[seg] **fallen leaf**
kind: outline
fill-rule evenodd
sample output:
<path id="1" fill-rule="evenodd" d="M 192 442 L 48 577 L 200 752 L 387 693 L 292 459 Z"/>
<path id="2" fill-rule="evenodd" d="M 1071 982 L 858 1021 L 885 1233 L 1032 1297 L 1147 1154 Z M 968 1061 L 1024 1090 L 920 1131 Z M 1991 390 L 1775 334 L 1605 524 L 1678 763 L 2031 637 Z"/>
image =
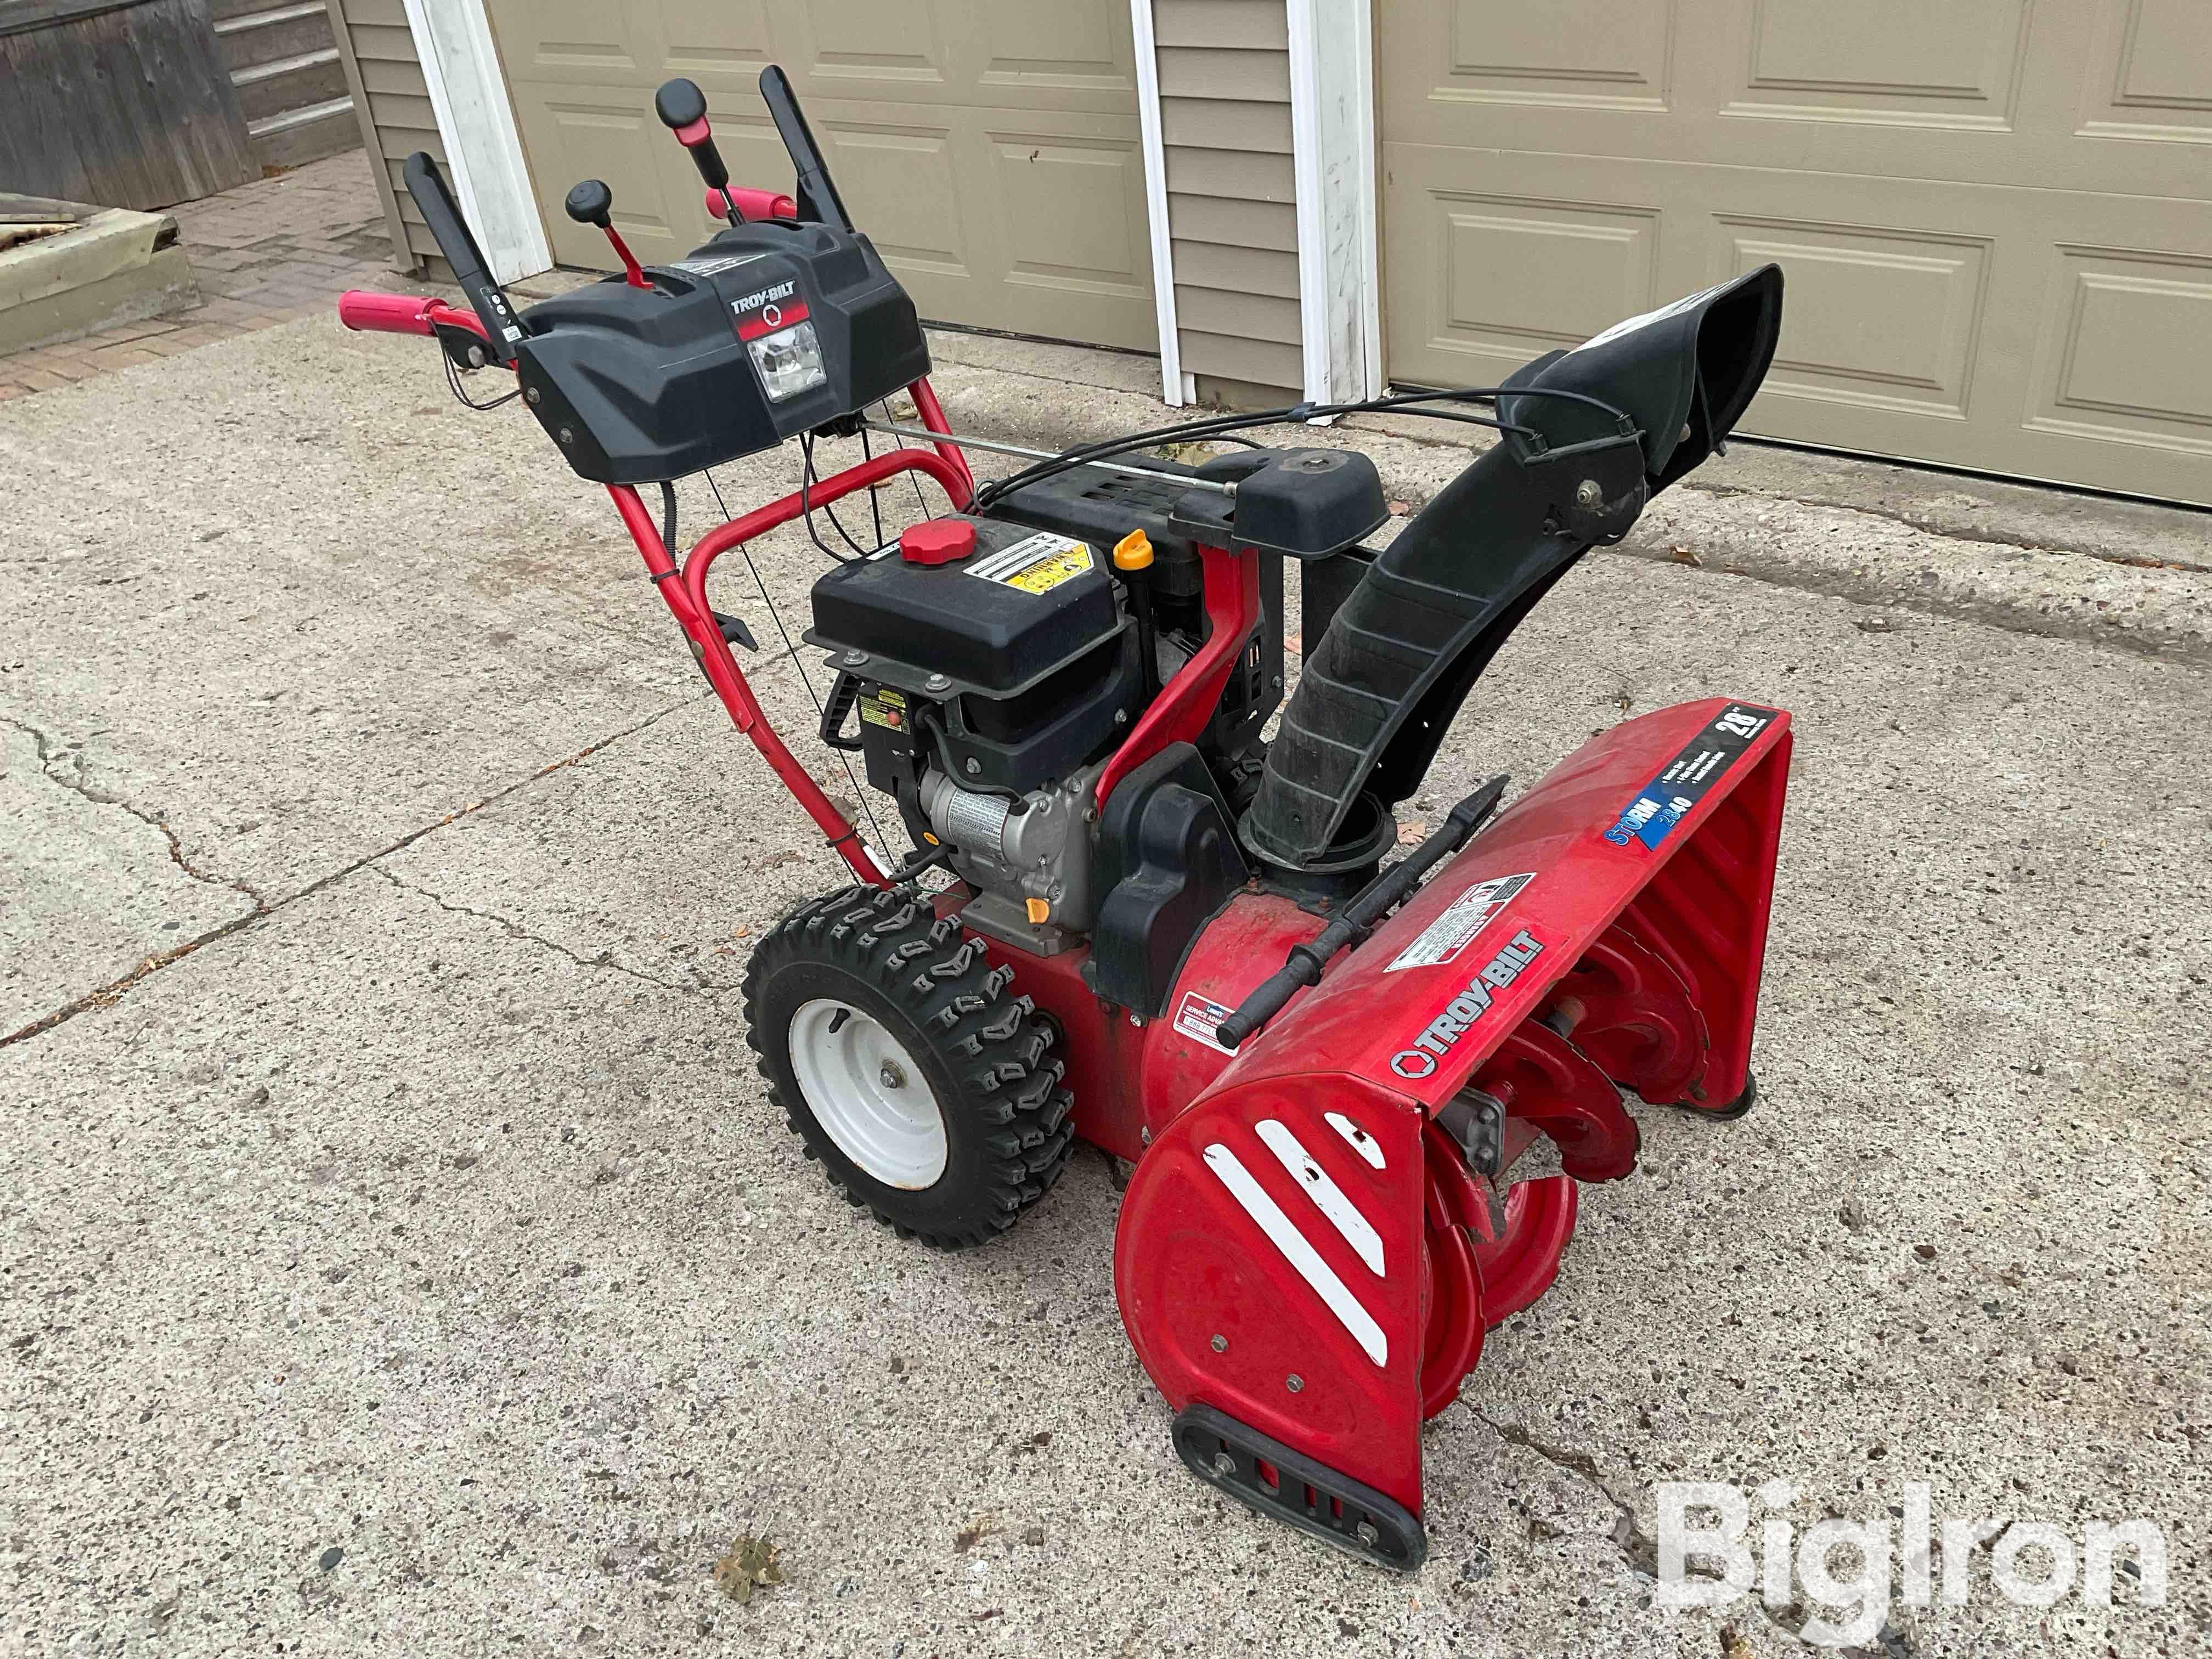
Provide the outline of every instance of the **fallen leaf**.
<path id="1" fill-rule="evenodd" d="M 713 1572 L 717 1583 L 726 1595 L 740 1604 L 749 1603 L 757 1589 L 780 1585 L 785 1582 L 779 1563 L 780 1547 L 765 1539 L 743 1534 L 735 1540 L 729 1552 L 716 1563 Z"/>
<path id="2" fill-rule="evenodd" d="M 1696 567 L 1702 567 L 1703 561 L 1696 552 L 1686 546 L 1677 545 L 1669 548 L 1669 556 L 1674 562 Z"/>
<path id="3" fill-rule="evenodd" d="M 1412 511 L 1411 507 L 1407 501 L 1397 500 L 1391 500 L 1387 504 L 1388 512 L 1393 516 L 1405 516 Z"/>
<path id="4" fill-rule="evenodd" d="M 1426 838 L 1427 832 L 1425 826 L 1417 822 L 1401 824 L 1399 829 L 1397 838 L 1399 845 L 1409 847 L 1418 845 Z"/>
<path id="5" fill-rule="evenodd" d="M 1723 1650 L 1722 1659 L 1756 1659 L 1756 1655 L 1747 1639 L 1732 1627 L 1724 1626 L 1721 1633 Z"/>

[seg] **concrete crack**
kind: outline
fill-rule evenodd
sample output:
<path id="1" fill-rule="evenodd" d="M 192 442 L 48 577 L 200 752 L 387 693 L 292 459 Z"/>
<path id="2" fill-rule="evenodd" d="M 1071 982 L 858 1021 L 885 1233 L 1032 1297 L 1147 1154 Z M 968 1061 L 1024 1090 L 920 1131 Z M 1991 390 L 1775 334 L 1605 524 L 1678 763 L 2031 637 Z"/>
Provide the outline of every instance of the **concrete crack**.
<path id="1" fill-rule="evenodd" d="M 0 1049 L 37 1037 L 89 1011 L 111 1006 L 139 982 L 207 945 L 256 925 L 434 833 L 652 726 L 670 715 L 714 696 L 711 690 L 684 698 L 568 756 L 550 763 L 308 884 L 290 895 L 267 902 L 241 884 L 228 884 L 254 900 L 255 908 L 172 949 L 145 958 L 128 972 L 1 1038 Z M 35 729 L 3 715 L 0 720 L 29 733 L 45 754 L 45 739 Z M 126 805 L 125 809 L 168 833 L 159 823 Z M 173 852 L 189 873 L 198 874 L 185 864 L 170 836 Z M 84 793 L 81 787 L 56 776 L 57 782 Z"/>
<path id="2" fill-rule="evenodd" d="M 1614 1508 L 1616 1516 L 1609 1536 L 1633 1571 L 1655 1581 L 1658 1576 L 1657 1543 L 1641 1526 L 1632 1506 L 1617 1496 L 1603 1479 L 1594 1456 L 1542 1442 L 1516 1425 L 1501 1424 L 1469 1402 L 1467 1409 L 1507 1443 L 1528 1450 L 1589 1486 Z M 1685 1572 L 1691 1576 L 1719 1579 L 1719 1574 L 1685 1564 Z"/>
<path id="3" fill-rule="evenodd" d="M 0 714 L 0 722 L 29 737 L 33 744 L 43 775 L 54 784 L 95 805 L 117 808 L 159 833 L 164 838 L 171 860 L 191 879 L 210 885 L 227 888 L 250 900 L 257 915 L 270 908 L 260 894 L 243 880 L 211 874 L 196 866 L 185 855 L 179 838 L 166 822 L 119 796 L 100 792 L 82 779 L 82 756 L 73 754 L 40 728 L 13 717 Z M 70 762 L 70 774 L 56 769 L 57 762 Z"/>
<path id="4" fill-rule="evenodd" d="M 401 890 L 428 899 L 443 911 L 489 922 L 511 937 L 533 944 L 583 967 L 611 969 L 657 988 L 688 994 L 696 994 L 699 987 L 664 981 L 614 961 L 611 950 L 592 957 L 544 936 L 529 932 L 510 918 L 495 912 L 481 910 L 451 902 L 432 890 L 404 880 L 387 869 L 375 866 L 373 872 Z"/>

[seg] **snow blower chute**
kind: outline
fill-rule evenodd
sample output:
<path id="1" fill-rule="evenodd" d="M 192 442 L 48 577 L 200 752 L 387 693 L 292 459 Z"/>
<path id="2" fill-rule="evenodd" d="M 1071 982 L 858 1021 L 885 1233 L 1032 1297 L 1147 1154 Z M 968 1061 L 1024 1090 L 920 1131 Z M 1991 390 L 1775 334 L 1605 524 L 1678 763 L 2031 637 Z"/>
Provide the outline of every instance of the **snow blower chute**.
<path id="1" fill-rule="evenodd" d="M 1724 1117 L 1752 1105 L 1750 1051 L 1791 738 L 1785 713 L 1723 696 L 1629 720 L 1593 739 L 1512 801 L 1493 778 L 1396 861 L 1396 806 L 1418 789 L 1478 677 L 1528 611 L 1587 550 L 1625 536 L 1648 500 L 1718 447 L 1760 385 L 1779 330 L 1781 274 L 1765 267 L 1533 362 L 1500 386 L 1207 417 L 1058 452 L 953 434 L 928 384 L 929 349 L 910 301 L 848 214 L 781 70 L 760 84 L 797 176 L 790 195 L 732 187 L 695 85 L 670 82 L 656 107 L 697 162 L 721 229 L 685 259 L 641 268 L 612 228 L 607 187 L 579 184 L 568 211 L 607 232 L 625 274 L 518 311 L 493 280 L 434 162 L 411 157 L 405 179 L 471 303 L 349 293 L 339 308 L 349 326 L 434 336 L 457 374 L 502 366 L 575 472 L 605 486 L 708 681 L 854 878 L 787 915 L 757 945 L 744 982 L 749 1036 L 776 1103 L 838 1188 L 902 1233 L 945 1249 L 988 1243 L 1051 1188 L 1079 1136 L 1133 1164 L 1115 1239 L 1115 1279 L 1130 1341 L 1174 1411 L 1173 1443 L 1197 1476 L 1243 1502 L 1384 1566 L 1411 1571 L 1424 1557 L 1419 1425 L 1453 1399 L 1492 1328 L 1549 1288 L 1575 1223 L 1577 1183 L 1628 1175 L 1639 1144 L 1622 1095 Z M 707 577 L 722 553 L 799 520 L 829 558 L 803 638 L 827 657 L 817 737 L 864 774 L 913 848 L 900 858 L 865 838 L 769 725 L 735 653 L 752 630 L 709 603 Z M 1389 518 L 1373 463 L 1343 445 L 1246 448 L 1194 465 L 1157 457 L 1158 445 L 1380 408 L 1495 425 L 1500 439 L 1377 551 L 1362 545 Z M 708 530 L 678 563 L 673 480 L 795 439 L 804 454 L 798 489 Z M 885 534 L 878 488 L 905 473 L 944 492 L 948 510 Z M 1284 705 L 1284 579 L 1302 580 L 1304 673 Z M 964 450 L 1015 453 L 1029 464 L 979 487 Z M 1516 1178 L 1539 1139 L 1556 1146 L 1560 1174 Z M 856 538 L 833 509 L 866 490 L 872 532 Z M 858 463 L 817 472 L 817 448 L 857 439 Z"/>

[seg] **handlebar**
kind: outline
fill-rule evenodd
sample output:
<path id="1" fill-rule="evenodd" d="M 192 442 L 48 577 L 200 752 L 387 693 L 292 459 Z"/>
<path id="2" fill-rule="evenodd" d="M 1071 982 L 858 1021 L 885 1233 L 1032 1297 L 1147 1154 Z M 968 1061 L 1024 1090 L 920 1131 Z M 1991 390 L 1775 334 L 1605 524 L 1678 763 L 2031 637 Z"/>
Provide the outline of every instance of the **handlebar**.
<path id="1" fill-rule="evenodd" d="M 349 289 L 340 295 L 337 308 L 341 323 L 349 330 L 432 337 L 440 325 L 464 329 L 489 341 L 483 323 L 471 313 L 455 308 L 440 298 Z"/>
<path id="2" fill-rule="evenodd" d="M 790 195 L 762 189 L 730 186 L 705 191 L 706 209 L 712 216 L 725 217 L 724 198 L 747 222 L 798 218 L 799 206 Z"/>

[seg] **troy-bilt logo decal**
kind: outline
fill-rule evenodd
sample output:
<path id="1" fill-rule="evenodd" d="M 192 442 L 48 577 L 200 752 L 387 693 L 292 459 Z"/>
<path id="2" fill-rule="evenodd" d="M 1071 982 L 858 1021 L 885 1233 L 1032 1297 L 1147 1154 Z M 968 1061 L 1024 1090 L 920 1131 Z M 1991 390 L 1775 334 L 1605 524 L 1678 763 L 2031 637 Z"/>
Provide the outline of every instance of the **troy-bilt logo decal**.
<path id="1" fill-rule="evenodd" d="M 731 307 L 739 338 L 749 341 L 807 319 L 808 308 L 803 301 L 794 299 L 796 280 L 788 280 L 763 288 L 732 301 Z"/>
<path id="2" fill-rule="evenodd" d="M 1637 843 L 1655 850 L 1710 788 L 1728 771 L 1776 717 L 1777 710 L 1732 703 L 1630 802 L 1602 838 L 1623 848 Z"/>
<path id="3" fill-rule="evenodd" d="M 1391 1056 L 1389 1068 L 1403 1079 L 1419 1080 L 1431 1076 L 1450 1051 L 1492 1006 L 1497 993 L 1506 989 L 1542 952 L 1546 946 L 1527 928 L 1520 930 L 1418 1036 L 1412 1045 Z"/>

